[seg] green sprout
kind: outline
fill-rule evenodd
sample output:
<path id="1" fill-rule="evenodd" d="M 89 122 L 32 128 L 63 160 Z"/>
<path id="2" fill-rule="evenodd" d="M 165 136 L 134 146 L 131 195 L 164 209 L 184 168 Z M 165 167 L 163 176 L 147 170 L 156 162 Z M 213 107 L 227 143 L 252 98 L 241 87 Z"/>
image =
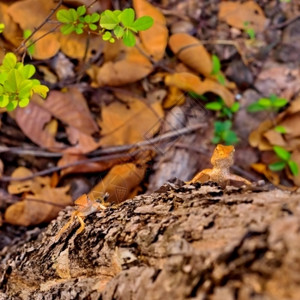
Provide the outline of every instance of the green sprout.
<path id="1" fill-rule="evenodd" d="M 29 44 L 30 44 L 28 48 L 27 46 L 27 51 L 30 56 L 32 56 L 35 50 L 35 46 L 36 45 L 32 44 L 32 40 L 29 40 Z M 28 30 L 24 30 L 23 35 L 24 39 L 26 39 L 31 36 L 32 32 L 31 30 L 27 29 Z"/>
<path id="2" fill-rule="evenodd" d="M 224 76 L 222 75 L 221 70 L 221 65 L 220 60 L 217 56 L 213 54 L 212 57 L 212 70 L 211 75 L 215 75 L 216 77 L 216 78 L 221 85 L 225 85 L 226 84 L 226 80 Z"/>
<path id="3" fill-rule="evenodd" d="M 122 39 L 125 45 L 131 47 L 135 45 L 136 41 L 135 34 L 148 29 L 153 25 L 153 19 L 149 16 L 143 16 L 135 20 L 135 11 L 131 8 L 124 9 L 123 11 L 119 10 L 106 10 L 101 14 L 96 13 L 90 14 L 86 14 L 86 6 L 80 6 L 75 10 L 74 8 L 68 9 L 62 9 L 57 12 L 57 19 L 62 23 L 61 32 L 64 34 L 69 34 L 73 32 L 80 34 L 84 33 L 86 31 L 95 31 L 102 35 L 102 39 L 109 42 L 114 43 L 116 39 Z"/>
<path id="4" fill-rule="evenodd" d="M 224 101 L 221 97 L 218 97 L 216 101 L 208 103 L 205 106 L 206 109 L 214 111 L 218 111 L 220 117 L 226 117 L 230 119 L 232 118 L 234 113 L 236 113 L 239 109 L 240 106 L 238 102 L 236 102 L 230 107 L 227 106 Z"/>
<path id="5" fill-rule="evenodd" d="M 236 144 L 239 140 L 236 134 L 232 129 L 231 131 L 232 123 L 230 120 L 226 120 L 224 121 L 215 121 L 214 124 L 214 136 L 212 140 L 212 143 L 215 144 L 223 143 L 226 145 L 231 145 Z"/>
<path id="6" fill-rule="evenodd" d="M 276 95 L 272 94 L 268 97 L 270 98 L 261 98 L 257 101 L 249 105 L 247 110 L 250 112 L 265 111 L 263 110 L 269 111 L 273 111 L 277 112 L 280 108 L 284 107 L 288 102 L 289 101 L 284 98 L 278 98 Z"/>
<path id="7" fill-rule="evenodd" d="M 294 176 L 297 176 L 299 174 L 299 170 L 298 165 L 294 160 L 291 160 L 291 153 L 282 147 L 278 146 L 274 146 L 273 149 L 280 161 L 274 162 L 276 163 L 269 164 L 269 169 L 272 171 L 280 171 L 287 167 L 288 167 L 291 172 Z"/>
<path id="8" fill-rule="evenodd" d="M 244 30 L 248 35 L 250 39 L 250 40 L 254 41 L 256 37 L 256 34 L 254 28 L 250 27 L 250 22 L 246 21 L 245 23 L 244 21 Z"/>

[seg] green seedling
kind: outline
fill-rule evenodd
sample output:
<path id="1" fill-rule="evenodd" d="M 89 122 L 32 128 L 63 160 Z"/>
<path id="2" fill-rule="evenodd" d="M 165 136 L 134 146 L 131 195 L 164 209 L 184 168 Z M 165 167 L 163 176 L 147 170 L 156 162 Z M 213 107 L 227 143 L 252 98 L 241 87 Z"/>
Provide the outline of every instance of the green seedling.
<path id="1" fill-rule="evenodd" d="M 30 64 L 25 65 L 21 62 L 17 62 L 17 57 L 12 53 L 7 53 L 4 57 L 2 63 L 0 66 L 0 107 L 6 107 L 7 110 L 10 111 L 14 110 L 17 106 L 23 107 L 27 106 L 32 95 L 35 93 L 39 94 L 41 97 L 45 98 L 49 90 L 47 86 L 41 85 L 39 80 L 30 78 L 35 74 L 35 67 Z"/>
<path id="2" fill-rule="evenodd" d="M 256 34 L 254 29 L 250 26 L 250 22 L 246 21 L 245 23 L 244 21 L 244 30 L 248 35 L 250 39 L 250 40 L 254 41 L 256 37 Z"/>
<path id="3" fill-rule="evenodd" d="M 291 159 L 291 153 L 282 147 L 278 146 L 274 146 L 273 149 L 277 156 L 280 160 L 274 163 L 270 164 L 269 165 L 269 169 L 272 171 L 280 171 L 287 167 L 288 167 L 291 172 L 294 176 L 297 176 L 299 174 L 299 170 L 298 165 L 295 161 Z"/>
<path id="4" fill-rule="evenodd" d="M 226 145 L 231 145 L 236 144 L 239 140 L 236 134 L 232 129 L 231 131 L 232 123 L 230 120 L 225 120 L 227 121 L 215 121 L 214 124 L 214 136 L 212 140 L 212 143 L 215 144 L 223 143 Z"/>
<path id="5" fill-rule="evenodd" d="M 287 132 L 286 128 L 284 126 L 278 125 L 280 126 L 276 126 L 274 129 L 275 131 L 282 134 L 286 134 Z"/>
<path id="6" fill-rule="evenodd" d="M 212 57 L 212 70 L 211 75 L 214 75 L 218 81 L 221 85 L 225 85 L 226 84 L 226 80 L 224 76 L 222 75 L 221 70 L 221 65 L 220 60 L 217 56 L 213 54 Z"/>
<path id="7" fill-rule="evenodd" d="M 220 117 L 226 117 L 230 119 L 232 118 L 234 113 L 236 113 L 239 109 L 240 106 L 238 102 L 236 102 L 230 107 L 227 106 L 221 97 L 218 97 L 216 101 L 208 103 L 205 106 L 206 109 L 214 111 L 218 111 Z"/>
<path id="8" fill-rule="evenodd" d="M 28 43 L 30 44 L 28 48 L 27 46 L 27 51 L 30 56 L 32 56 L 35 50 L 35 46 L 36 45 L 32 44 L 32 40 L 29 40 Z M 31 36 L 32 32 L 32 31 L 28 29 L 29 30 L 25 30 L 23 33 L 23 37 L 26 39 Z"/>
<path id="9" fill-rule="evenodd" d="M 73 32 L 80 34 L 86 31 L 94 31 L 102 35 L 102 39 L 109 42 L 114 43 L 116 39 L 122 39 L 125 45 L 131 47 L 135 45 L 136 41 L 135 35 L 140 31 L 149 29 L 153 24 L 153 19 L 149 16 L 145 16 L 135 19 L 135 11 L 131 8 L 124 9 L 123 11 L 119 10 L 106 10 L 101 14 L 95 13 L 87 15 L 85 6 L 80 6 L 75 10 L 74 8 L 68 9 L 62 9 L 57 12 L 57 20 L 62 23 L 61 32 L 64 34 L 69 34 Z"/>
<path id="10" fill-rule="evenodd" d="M 267 110 L 265 111 L 273 111 L 277 112 L 280 108 L 284 107 L 288 102 L 289 101 L 284 98 L 279 98 L 275 95 L 273 94 L 271 94 L 269 98 L 261 98 L 257 101 L 249 105 L 247 110 L 250 112 L 255 112 Z"/>
<path id="11" fill-rule="evenodd" d="M 5 28 L 5 24 L 1 23 L 0 24 L 0 33 L 4 33 L 3 32 Z"/>

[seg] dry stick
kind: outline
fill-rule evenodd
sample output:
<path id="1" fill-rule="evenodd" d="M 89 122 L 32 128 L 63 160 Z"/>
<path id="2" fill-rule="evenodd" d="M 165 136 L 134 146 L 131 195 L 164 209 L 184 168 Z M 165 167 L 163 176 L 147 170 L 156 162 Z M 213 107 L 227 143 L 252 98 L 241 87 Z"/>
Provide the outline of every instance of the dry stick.
<path id="1" fill-rule="evenodd" d="M 52 9 L 50 13 L 42 23 L 35 28 L 34 29 L 32 33 L 24 40 L 23 41 L 20 45 L 15 51 L 16 52 L 20 51 L 20 49 L 25 48 L 23 47 L 27 48 L 26 45 L 27 42 L 32 39 L 32 38 L 36 33 L 39 30 L 49 21 L 52 16 L 62 4 L 63 2 L 63 0 L 59 0 L 59 1 L 56 7 Z"/>
<path id="2" fill-rule="evenodd" d="M 37 176 L 43 176 L 51 173 L 60 171 L 69 167 L 76 166 L 93 162 L 97 162 L 110 160 L 118 158 L 122 158 L 124 155 L 128 156 L 128 154 L 132 156 L 136 155 L 141 151 L 150 149 L 148 148 L 141 149 L 141 148 L 161 142 L 177 136 L 189 133 L 193 131 L 201 128 L 205 126 L 204 124 L 198 124 L 193 126 L 185 128 L 175 131 L 169 132 L 160 136 L 150 139 L 146 141 L 139 142 L 135 144 L 127 145 L 117 147 L 113 147 L 109 149 L 102 149 L 97 154 L 111 153 L 122 152 L 130 150 L 135 148 L 139 148 L 131 153 L 124 153 L 108 155 L 100 157 L 96 157 L 75 162 L 62 166 L 58 166 L 46 169 L 47 170 L 40 171 L 26 177 L 16 178 L 5 176 L 0 177 L 0 181 L 4 182 L 17 181 L 22 181 L 31 179 Z"/>
<path id="3" fill-rule="evenodd" d="M 299 17 L 300 19 L 300 14 L 299 14 L 294 17 L 290 19 L 285 21 L 285 22 L 270 26 L 271 29 L 280 29 L 287 26 L 292 23 L 296 21 Z"/>

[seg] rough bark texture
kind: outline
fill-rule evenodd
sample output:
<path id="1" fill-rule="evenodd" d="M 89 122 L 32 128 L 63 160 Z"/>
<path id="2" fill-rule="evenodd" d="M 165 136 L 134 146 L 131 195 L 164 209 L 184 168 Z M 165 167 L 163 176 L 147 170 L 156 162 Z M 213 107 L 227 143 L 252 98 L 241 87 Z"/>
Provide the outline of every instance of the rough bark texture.
<path id="1" fill-rule="evenodd" d="M 19 242 L 9 248 L 4 248 L 0 254 L 0 299 L 198 299 L 228 300 L 239 299 L 269 300 L 274 299 L 300 299 L 300 194 L 277 190 L 267 191 L 243 191 L 238 188 L 228 188 L 224 191 L 210 182 L 203 185 L 187 186 L 165 185 L 157 192 L 150 195 L 142 195 L 99 213 L 92 214 L 85 219 L 86 227 L 83 233 L 76 236 L 75 232 L 79 225 L 77 221 L 55 242 L 54 237 L 70 216 L 71 208 L 66 210 L 41 233 L 32 232 L 24 243 Z"/>

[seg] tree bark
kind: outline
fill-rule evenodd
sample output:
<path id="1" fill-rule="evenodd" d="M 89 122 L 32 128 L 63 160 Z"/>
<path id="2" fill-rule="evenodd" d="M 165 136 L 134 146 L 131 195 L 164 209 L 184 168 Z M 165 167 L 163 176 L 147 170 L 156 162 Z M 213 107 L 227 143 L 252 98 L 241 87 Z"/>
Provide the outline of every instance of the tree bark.
<path id="1" fill-rule="evenodd" d="M 72 208 L 68 208 L 41 233 L 32 232 L 25 241 L 20 241 L 0 251 L 0 299 L 144 299 L 209 299 L 214 300 L 253 299 L 257 300 L 284 299 L 300 299 L 300 194 L 275 189 L 270 191 L 264 189 L 248 191 L 239 188 L 227 187 L 224 191 L 211 182 L 201 185 L 183 185 L 167 184 L 151 195 L 141 195 L 98 213 L 92 214 L 85 219 L 86 228 L 82 234 L 74 235 L 80 223 L 76 220 L 57 242 L 54 238 L 60 229 L 69 219 Z"/>

